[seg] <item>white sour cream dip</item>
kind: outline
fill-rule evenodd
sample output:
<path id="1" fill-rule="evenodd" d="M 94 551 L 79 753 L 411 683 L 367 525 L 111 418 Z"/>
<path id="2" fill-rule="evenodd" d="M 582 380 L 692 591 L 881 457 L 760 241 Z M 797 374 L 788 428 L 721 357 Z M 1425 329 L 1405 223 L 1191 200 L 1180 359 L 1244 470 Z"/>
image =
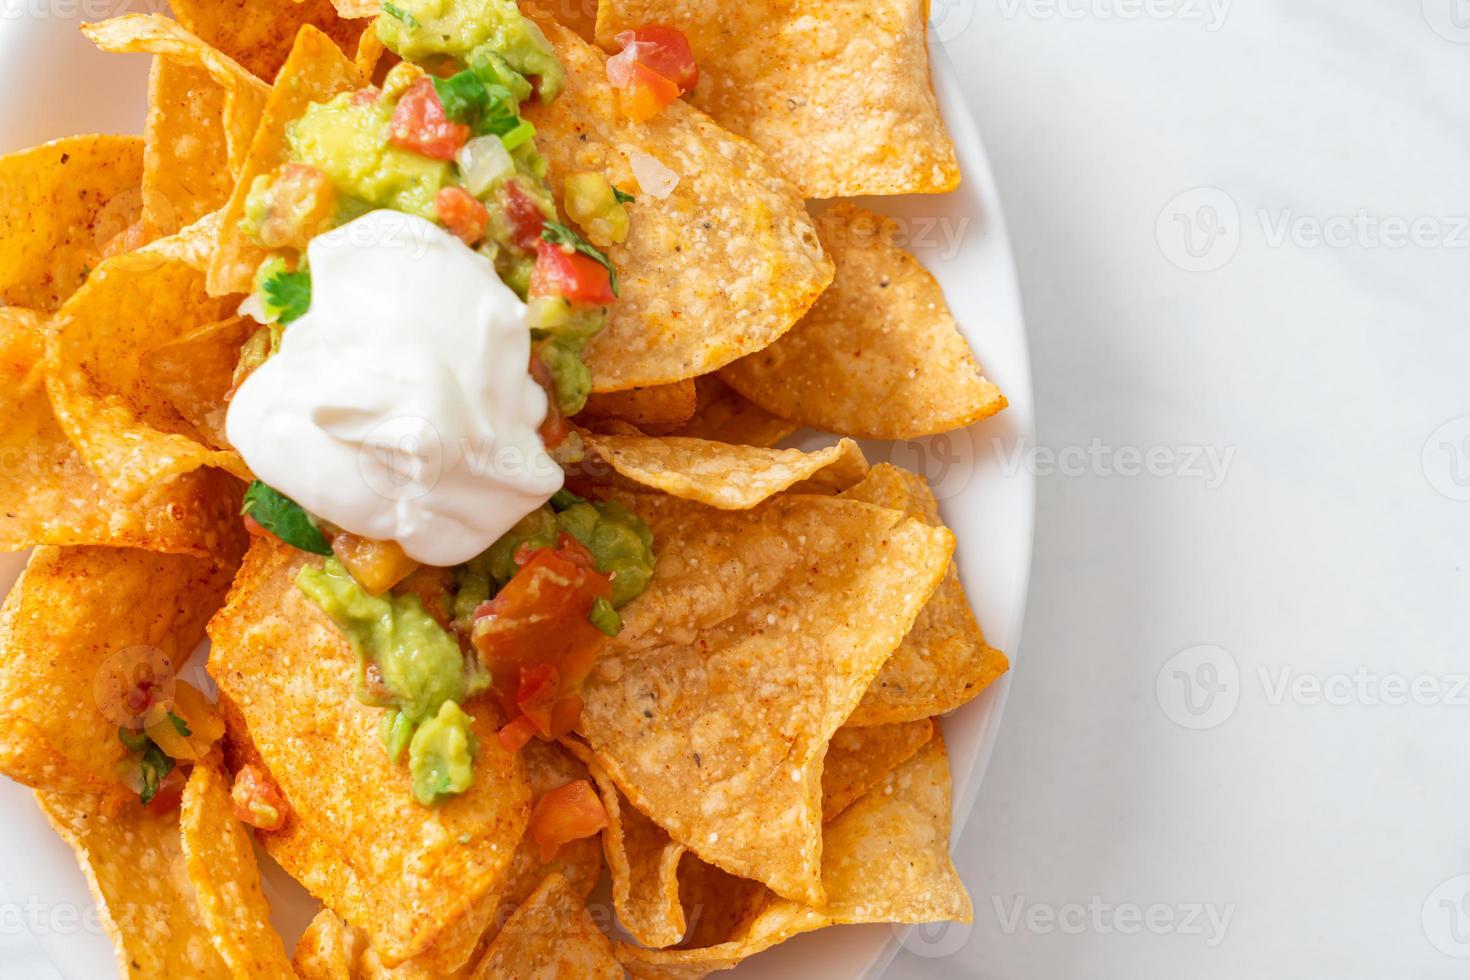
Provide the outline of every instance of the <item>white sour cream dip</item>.
<path id="1" fill-rule="evenodd" d="M 548 411 L 547 396 L 529 374 L 530 341 L 525 304 L 498 278 L 491 263 L 432 222 L 399 212 L 380 209 L 313 240 L 307 249 L 313 294 L 309 311 L 286 328 L 279 351 L 245 380 L 229 404 L 227 438 L 257 477 L 323 519 L 363 538 L 396 541 L 410 557 L 427 565 L 452 566 L 474 558 L 563 486 L 563 471 L 545 450 L 537 431 Z"/>

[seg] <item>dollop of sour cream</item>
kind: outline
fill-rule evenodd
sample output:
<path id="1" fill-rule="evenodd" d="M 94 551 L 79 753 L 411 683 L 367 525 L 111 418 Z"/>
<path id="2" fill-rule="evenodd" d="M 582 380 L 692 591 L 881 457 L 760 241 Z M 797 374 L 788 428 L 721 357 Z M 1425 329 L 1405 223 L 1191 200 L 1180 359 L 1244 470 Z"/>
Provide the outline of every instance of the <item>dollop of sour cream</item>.
<path id="1" fill-rule="evenodd" d="M 451 566 L 473 559 L 563 486 L 563 471 L 545 450 L 537 431 L 548 413 L 547 395 L 529 374 L 530 341 L 525 304 L 498 278 L 490 262 L 430 221 L 385 209 L 368 214 L 313 240 L 307 249 L 313 290 L 309 311 L 286 328 L 279 351 L 246 379 L 229 403 L 227 437 L 257 477 L 323 519 L 364 538 L 397 541 L 411 558 L 428 565 Z"/>

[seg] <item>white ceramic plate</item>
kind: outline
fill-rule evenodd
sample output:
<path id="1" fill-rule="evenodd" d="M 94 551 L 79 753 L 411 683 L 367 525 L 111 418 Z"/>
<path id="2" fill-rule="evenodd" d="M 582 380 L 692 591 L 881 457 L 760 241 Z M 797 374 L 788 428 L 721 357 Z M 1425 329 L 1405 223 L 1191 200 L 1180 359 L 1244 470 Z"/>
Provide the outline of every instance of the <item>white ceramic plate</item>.
<path id="1" fill-rule="evenodd" d="M 959 542 L 958 556 L 964 581 L 989 640 L 1016 658 L 1024 610 L 1032 543 L 1034 482 L 1027 467 L 1010 465 L 1033 440 L 1032 393 L 1024 325 L 1008 238 L 988 160 L 960 89 L 941 49 L 936 51 L 936 88 L 965 173 L 964 187 L 949 196 L 870 200 L 867 205 L 901 219 L 908 245 L 935 272 L 986 373 L 1007 394 L 1011 407 L 999 416 L 965 431 L 919 441 L 865 445 L 870 457 L 927 473 Z M 97 926 L 94 904 L 69 849 L 51 831 L 25 789 L 0 778 L 0 959 L 5 977 L 81 980 L 116 975 L 109 941 Z M 45 14 L 38 3 L 29 18 L 0 20 L 0 90 L 37 95 L 37 80 L 60 80 L 44 89 L 44 96 L 0 100 L 0 153 L 71 134 L 91 132 L 140 133 L 145 118 L 148 57 L 100 54 L 77 31 L 81 18 Z M 884 925 L 833 929 L 802 937 L 746 963 L 731 977 L 876 977 L 896 953 L 907 932 Z M 994 745 L 1008 686 L 1007 676 L 944 723 L 955 784 L 955 838 L 962 832 Z M 290 948 L 312 914 L 313 902 L 272 864 L 266 880 L 276 921 Z M 0 594 L 10 586 L 19 557 L 0 555 Z"/>

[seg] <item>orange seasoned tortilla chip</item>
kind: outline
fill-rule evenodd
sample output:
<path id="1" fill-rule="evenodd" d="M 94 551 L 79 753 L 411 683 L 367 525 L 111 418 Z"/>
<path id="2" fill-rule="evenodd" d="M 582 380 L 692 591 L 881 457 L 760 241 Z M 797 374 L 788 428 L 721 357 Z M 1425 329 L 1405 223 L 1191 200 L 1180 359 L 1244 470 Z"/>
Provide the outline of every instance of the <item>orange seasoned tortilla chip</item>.
<path id="1" fill-rule="evenodd" d="M 270 907 L 262 891 L 251 836 L 233 813 L 230 779 L 213 758 L 195 765 L 183 793 L 180 819 L 185 867 L 214 947 L 235 980 L 292 980 L 294 974 L 279 936 L 269 924 Z"/>
<path id="2" fill-rule="evenodd" d="M 897 766 L 911 757 L 933 736 L 934 725 L 928 718 L 915 721 L 862 728 L 844 726 L 833 736 L 825 762 L 822 781 L 822 810 L 824 823 L 829 823 L 850 805 L 869 791 Z"/>
<path id="3" fill-rule="evenodd" d="M 586 762 L 607 815 L 608 823 L 601 836 L 611 876 L 613 900 L 619 924 L 642 945 L 657 948 L 672 946 L 680 941 L 686 931 L 686 921 L 680 900 L 679 865 L 687 849 L 671 840 L 664 830 L 631 805 L 584 744 L 571 738 L 564 740 L 567 747 Z"/>
<path id="4" fill-rule="evenodd" d="M 686 32 L 701 72 L 701 81 L 690 100 L 723 126 L 753 141 L 769 154 L 775 168 L 810 198 L 945 192 L 959 186 L 961 172 L 932 88 L 926 39 L 927 0 L 881 0 L 858 7 L 819 0 L 790 0 L 778 3 L 746 3 L 716 0 L 602 0 L 597 29 L 599 41 L 617 51 L 616 33 L 650 24 L 669 24 Z"/>
<path id="5" fill-rule="evenodd" d="M 629 208 L 631 230 L 627 242 L 607 250 L 622 279 L 621 299 L 612 306 L 606 328 L 589 342 L 587 356 L 595 393 L 667 384 L 701 375 L 767 346 L 791 328 L 831 280 L 832 271 L 795 189 L 770 172 L 761 152 L 682 103 L 675 103 L 645 125 L 633 124 L 619 111 L 617 97 L 606 77 L 604 55 L 546 16 L 532 12 L 553 43 L 567 74 L 567 89 L 552 104 L 527 106 L 526 115 L 538 129 L 538 145 L 550 164 L 550 181 L 559 200 L 565 177 L 580 172 L 600 173 L 638 198 Z M 672 189 L 640 185 L 634 171 L 669 170 L 678 182 Z"/>
<path id="6" fill-rule="evenodd" d="M 750 402 L 712 374 L 696 379 L 697 405 L 694 417 L 671 434 L 735 444 L 767 447 L 773 446 L 792 434 L 799 426 L 770 413 Z"/>
<path id="7" fill-rule="evenodd" d="M 625 608 L 623 633 L 608 642 L 587 683 L 580 729 L 601 764 L 632 803 L 704 860 L 815 905 L 822 901 L 819 872 L 821 769 L 828 742 L 939 584 L 953 548 L 953 535 L 891 511 L 830 497 L 790 495 L 775 498 L 750 511 L 719 511 L 669 497 L 629 495 L 626 501 L 652 529 L 658 560 L 646 593 Z"/>
<path id="8" fill-rule="evenodd" d="M 972 922 L 972 905 L 949 856 L 951 791 L 944 741 L 937 735 L 824 829 L 821 874 L 828 902 L 819 910 L 770 895 L 755 901 L 758 911 L 720 920 L 735 925 L 729 939 L 710 947 L 675 950 L 646 950 L 620 943 L 616 952 L 634 977 L 649 980 L 691 980 L 713 971 L 730 969 L 751 956 L 800 934 L 833 925 L 884 922 L 908 924 L 947 921 Z"/>
<path id="9" fill-rule="evenodd" d="M 673 496 L 725 510 L 748 510 L 772 496 L 802 483 L 805 489 L 843 489 L 861 480 L 869 468 L 860 448 L 853 440 L 843 439 L 837 445 L 811 453 L 793 449 L 778 450 L 728 444 L 677 436 L 655 437 L 589 434 L 583 437 L 588 447 L 621 476 L 635 483 Z"/>
<path id="10" fill-rule="evenodd" d="M 268 83 L 274 79 L 291 51 L 299 30 L 307 24 L 327 35 L 341 51 L 350 54 L 356 50 L 360 37 L 370 22 L 363 18 L 377 14 L 376 0 L 370 13 L 351 15 L 339 14 L 328 0 L 171 0 L 170 8 L 185 28 L 237 61 L 254 74 Z"/>
<path id="11" fill-rule="evenodd" d="M 672 384 L 591 395 L 582 414 L 586 419 L 622 421 L 641 428 L 682 425 L 693 416 L 696 406 L 696 389 L 692 379 Z"/>
<path id="12" fill-rule="evenodd" d="M 44 335 L 36 315 L 17 308 L 0 308 L 0 552 L 36 545 L 111 545 L 209 557 L 221 549 L 221 528 L 232 521 L 239 508 L 239 483 L 217 470 L 199 470 L 149 492 L 131 504 L 124 504 L 84 463 L 56 421 L 43 380 Z"/>
<path id="13" fill-rule="evenodd" d="M 360 703 L 355 696 L 356 659 L 346 640 L 321 610 L 296 587 L 295 578 L 308 556 L 282 545 L 258 540 L 248 555 L 224 609 L 212 620 L 209 670 L 292 807 L 298 833 L 262 835 L 267 851 L 334 911 L 365 931 L 387 966 L 424 954 L 499 887 L 528 820 L 531 801 L 524 762 L 502 749 L 495 735 L 497 719 L 485 705 L 469 705 L 480 747 L 471 789 L 430 809 L 414 802 L 407 767 L 389 762 L 380 733 L 383 711 Z M 479 934 L 470 929 L 460 940 L 472 950 Z"/>
<path id="14" fill-rule="evenodd" d="M 158 814 L 131 802 L 112 815 L 103 815 L 96 798 L 38 791 L 37 800 L 53 828 L 72 847 L 102 914 L 102 924 L 110 937 L 125 977 L 223 977 L 231 975 L 211 944 L 209 934 L 201 922 L 200 909 L 186 872 L 177 811 Z"/>
<path id="15" fill-rule="evenodd" d="M 359 973 L 358 962 L 368 944 L 364 934 L 328 909 L 323 909 L 313 919 L 299 939 L 291 962 L 300 980 L 358 980 Z"/>
<path id="16" fill-rule="evenodd" d="M 477 980 L 505 980 L 511 978 L 575 978 L 582 980 L 620 980 L 625 976 L 623 969 L 613 954 L 611 945 L 588 914 L 582 897 L 557 873 L 546 877 L 539 887 L 506 923 L 473 974 Z"/>
<path id="17" fill-rule="evenodd" d="M 340 17 L 351 18 L 376 17 L 382 8 L 381 0 L 333 0 L 333 4 Z"/>
<path id="18" fill-rule="evenodd" d="M 199 327 L 176 339 L 145 351 L 142 357 L 142 371 L 149 381 L 172 402 L 174 407 L 210 445 L 222 449 L 230 448 L 224 428 L 228 407 L 226 398 L 232 387 L 241 347 L 260 325 L 246 317 L 237 316 Z"/>
<path id="19" fill-rule="evenodd" d="M 0 303 L 47 312 L 55 311 L 82 283 L 97 265 L 107 244 L 139 219 L 144 141 L 132 136 L 74 136 L 0 157 L 0 279 Z"/>
<path id="20" fill-rule="evenodd" d="M 933 276 L 912 256 L 893 243 L 893 229 L 886 220 L 846 203 L 823 212 L 817 219 L 824 243 L 837 262 L 837 279 L 803 321 L 773 345 L 726 368 L 720 376 L 737 391 L 766 410 L 803 425 L 857 437 L 900 440 L 959 428 L 1003 410 L 1007 401 L 996 386 L 983 378 Z"/>
<path id="21" fill-rule="evenodd" d="M 951 563 L 943 582 L 893 656 L 888 660 L 848 721 L 849 726 L 866 726 L 913 720 L 949 712 L 974 698 L 1009 668 L 1006 655 L 987 644 L 968 602 L 955 563 Z M 937 501 L 921 476 L 881 463 L 859 484 L 844 493 L 846 497 L 897 510 L 933 526 L 942 526 Z"/>
<path id="22" fill-rule="evenodd" d="M 232 303 L 204 297 L 204 276 L 194 262 L 201 257 L 200 229 L 216 227 L 209 218 L 180 234 L 105 261 L 54 318 L 49 335 L 46 383 L 58 421 L 86 461 L 123 501 L 134 501 L 175 477 L 207 465 L 223 467 L 248 480 L 249 474 L 234 453 L 208 448 L 168 399 L 144 375 L 141 355 L 146 348 L 175 340 L 197 325 L 222 320 Z"/>
<path id="23" fill-rule="evenodd" d="M 118 726 L 141 727 L 138 709 L 125 700 L 139 683 L 150 680 L 165 687 L 202 638 L 206 620 L 222 603 L 240 548 L 226 538 L 214 560 L 120 548 L 37 548 L 0 612 L 0 771 L 27 785 L 49 791 L 127 795 L 117 771 L 127 752 L 118 737 Z"/>
<path id="24" fill-rule="evenodd" d="M 270 254 L 247 237 L 240 228 L 251 183 L 258 176 L 269 174 L 287 160 L 286 128 L 314 102 L 324 102 L 338 94 L 365 85 L 354 64 L 328 36 L 312 26 L 304 26 L 301 31 L 268 96 L 260 124 L 223 216 L 218 249 L 209 268 L 208 287 L 211 295 L 249 292 L 260 263 Z"/>

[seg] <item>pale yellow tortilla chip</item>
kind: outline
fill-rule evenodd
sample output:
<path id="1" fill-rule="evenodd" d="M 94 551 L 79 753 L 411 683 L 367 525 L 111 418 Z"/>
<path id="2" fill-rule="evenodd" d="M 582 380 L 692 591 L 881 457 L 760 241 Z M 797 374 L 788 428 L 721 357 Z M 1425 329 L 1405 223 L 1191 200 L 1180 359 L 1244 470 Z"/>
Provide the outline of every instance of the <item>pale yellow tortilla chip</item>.
<path id="1" fill-rule="evenodd" d="M 776 169 L 810 198 L 945 192 L 959 186 L 961 172 L 932 88 L 926 42 L 927 0 L 879 0 L 855 6 L 822 0 L 744 3 L 727 0 L 602 0 L 596 35 L 611 50 L 618 50 L 617 32 L 652 24 L 672 25 L 686 32 L 701 72 L 701 82 L 689 99 L 725 127 L 752 140 L 768 153 Z"/>
<path id="2" fill-rule="evenodd" d="M 854 802 L 863 796 L 900 764 L 912 756 L 933 737 L 934 725 L 928 718 L 915 721 L 862 728 L 846 725 L 833 735 L 825 761 L 822 782 L 822 810 L 824 823 L 829 823 Z"/>
<path id="3" fill-rule="evenodd" d="M 37 792 L 37 799 L 51 825 L 73 850 L 102 913 L 102 923 L 112 941 L 124 978 L 223 977 L 231 975 L 210 942 L 185 866 L 178 811 L 156 814 L 132 802 L 106 817 L 92 796 Z"/>
<path id="4" fill-rule="evenodd" d="M 746 510 L 801 483 L 809 490 L 839 490 L 853 485 L 867 473 L 868 465 L 859 446 L 847 438 L 832 447 L 809 453 L 793 449 L 781 450 L 742 446 L 676 436 L 654 437 L 588 434 L 583 438 L 589 449 L 621 476 L 637 484 L 674 496 L 724 510 Z M 584 462 L 584 468 L 590 472 L 596 468 Z"/>
<path id="5" fill-rule="evenodd" d="M 358 980 L 359 972 L 358 961 L 367 946 L 366 935 L 339 917 L 329 909 L 323 909 L 313 919 L 299 939 L 291 962 L 300 980 Z"/>
<path id="6" fill-rule="evenodd" d="M 43 382 L 44 333 L 36 315 L 17 308 L 0 308 L 0 550 L 15 550 L 34 545 L 111 545 L 210 557 L 221 548 L 220 529 L 238 514 L 240 486 L 233 478 L 216 470 L 199 470 L 146 493 L 138 500 L 126 505 L 85 465 L 56 420 Z"/>
<path id="7" fill-rule="evenodd" d="M 800 934 L 833 925 L 882 922 L 909 924 L 947 921 L 972 922 L 972 904 L 949 856 L 951 785 L 943 739 L 936 736 L 824 829 L 821 873 L 828 903 L 819 910 L 770 895 L 754 915 L 745 914 L 735 921 L 735 931 L 726 942 L 700 949 L 647 950 L 620 943 L 616 953 L 635 977 L 650 980 L 683 980 L 736 966 L 750 956 Z"/>
<path id="8" fill-rule="evenodd" d="M 270 252 L 251 241 L 240 228 L 250 187 L 255 177 L 271 173 L 287 160 L 286 127 L 305 112 L 310 103 L 324 102 L 342 92 L 354 90 L 365 85 L 355 65 L 326 34 L 309 25 L 302 28 L 269 94 L 247 158 L 222 217 L 221 233 L 217 251 L 209 269 L 208 288 L 211 295 L 250 292 L 257 269 Z"/>
<path id="9" fill-rule="evenodd" d="M 349 54 L 356 50 L 360 37 L 371 22 L 364 18 L 376 15 L 378 4 L 373 2 L 371 11 L 359 15 L 339 14 L 329 0 L 171 0 L 170 8 L 185 28 L 237 61 L 254 74 L 269 84 L 287 59 L 302 25 L 309 25 L 327 35 L 340 50 Z"/>
<path id="10" fill-rule="evenodd" d="M 0 612 L 0 772 L 37 789 L 126 796 L 117 768 L 128 753 L 118 737 L 119 726 L 141 727 L 141 720 L 120 696 L 135 682 L 150 677 L 165 687 L 202 638 L 206 620 L 222 603 L 240 548 L 225 538 L 215 558 L 205 559 L 120 548 L 37 548 Z"/>
<path id="11" fill-rule="evenodd" d="M 551 874 L 506 923 L 473 974 L 479 980 L 622 980 L 625 971 L 613 955 L 611 945 L 589 915 L 581 896 L 559 874 Z"/>
<path id="12" fill-rule="evenodd" d="M 356 658 L 343 635 L 294 582 L 309 556 L 283 545 L 256 540 L 234 585 L 227 606 L 211 621 L 209 671 L 289 802 L 305 833 L 262 836 L 266 849 L 324 903 L 366 932 L 387 966 L 421 955 L 469 915 L 503 880 L 528 821 L 531 799 L 524 762 L 504 750 L 495 736 L 498 718 L 484 702 L 468 705 L 480 746 L 472 788 L 431 808 L 414 801 L 407 766 L 389 762 L 379 731 L 383 712 L 355 699 Z M 469 929 L 460 941 L 472 950 L 479 934 Z"/>
<path id="13" fill-rule="evenodd" d="M 225 468 L 248 480 L 249 473 L 234 453 L 209 448 L 142 370 L 143 350 L 179 338 L 198 325 L 223 319 L 232 302 L 204 296 L 204 276 L 195 263 L 201 258 L 200 229 L 214 230 L 213 218 L 207 218 L 174 236 L 104 262 L 55 317 L 49 333 L 46 383 L 56 417 L 85 460 L 123 501 L 134 501 L 177 476 L 207 465 Z"/>
<path id="14" fill-rule="evenodd" d="M 226 398 L 232 387 L 241 347 L 261 325 L 247 317 L 235 316 L 222 321 L 201 326 L 170 342 L 146 350 L 142 357 L 142 370 L 151 383 L 170 400 L 174 407 L 210 445 L 220 449 L 229 449 L 225 428 L 228 405 Z"/>
<path id="15" fill-rule="evenodd" d="M 675 430 L 671 434 L 712 440 L 731 444 L 768 447 L 775 445 L 795 432 L 799 426 L 765 411 L 739 394 L 713 374 L 696 378 L 697 404 L 695 414 L 686 424 Z"/>
<path id="16" fill-rule="evenodd" d="M 625 422 L 641 428 L 678 426 L 690 420 L 696 409 L 696 391 L 693 379 L 672 384 L 591 395 L 581 416 L 593 420 L 612 420 Z"/>
<path id="17" fill-rule="evenodd" d="M 585 687 L 581 731 L 603 766 L 634 805 L 706 861 L 813 904 L 820 904 L 821 768 L 827 745 L 942 578 L 954 545 L 952 534 L 887 510 L 829 497 L 790 495 L 774 498 L 750 511 L 719 511 L 669 497 L 628 495 L 626 502 L 649 524 L 656 542 L 658 561 L 646 592 L 623 610 L 624 630 L 608 642 Z"/>
<path id="18" fill-rule="evenodd" d="M 233 813 L 230 778 L 213 758 L 194 766 L 183 793 L 180 818 L 185 867 L 214 946 L 234 980 L 292 980 L 294 973 L 279 936 L 270 925 L 270 907 L 264 895 L 250 835 Z"/>
<path id="19" fill-rule="evenodd" d="M 847 722 L 852 726 L 866 726 L 913 720 L 946 713 L 970 701 L 1009 669 L 1005 654 L 987 645 L 960 581 L 957 564 L 952 562 L 938 590 L 915 622 L 913 629 L 886 663 Z M 933 526 L 943 526 L 936 499 L 921 476 L 887 464 L 880 464 L 859 484 L 844 493 L 846 497 L 897 510 Z"/>
<path id="20" fill-rule="evenodd" d="M 632 229 L 626 242 L 607 250 L 621 277 L 621 298 L 611 307 L 607 327 L 590 341 L 586 354 L 596 393 L 667 384 L 705 374 L 746 354 L 765 348 L 792 327 L 831 280 L 832 270 L 796 191 L 769 170 L 763 155 L 751 144 L 722 130 L 702 114 L 678 102 L 644 125 L 631 124 L 618 108 L 617 97 L 606 77 L 604 55 L 546 16 L 530 10 L 550 38 L 567 73 L 567 89 L 550 105 L 528 105 L 525 116 L 537 126 L 537 144 L 551 165 L 549 179 L 559 200 L 565 177 L 578 172 L 600 173 L 638 198 L 629 208 Z M 631 161 L 647 156 L 679 175 L 678 185 L 663 200 L 637 184 Z"/>
<path id="21" fill-rule="evenodd" d="M 107 244 L 139 219 L 144 141 L 134 136 L 74 136 L 0 157 L 0 236 L 0 303 L 47 312 L 54 311 L 82 284 L 97 265 Z"/>
<path id="22" fill-rule="evenodd" d="M 981 373 L 947 306 L 938 282 L 913 256 L 894 244 L 891 222 L 847 203 L 823 211 L 817 218 L 823 242 L 837 263 L 837 279 L 800 324 L 771 346 L 724 369 L 720 376 L 741 394 L 768 411 L 803 425 L 860 438 L 906 439 L 952 430 L 993 415 L 1007 406 L 1004 396 Z"/>

